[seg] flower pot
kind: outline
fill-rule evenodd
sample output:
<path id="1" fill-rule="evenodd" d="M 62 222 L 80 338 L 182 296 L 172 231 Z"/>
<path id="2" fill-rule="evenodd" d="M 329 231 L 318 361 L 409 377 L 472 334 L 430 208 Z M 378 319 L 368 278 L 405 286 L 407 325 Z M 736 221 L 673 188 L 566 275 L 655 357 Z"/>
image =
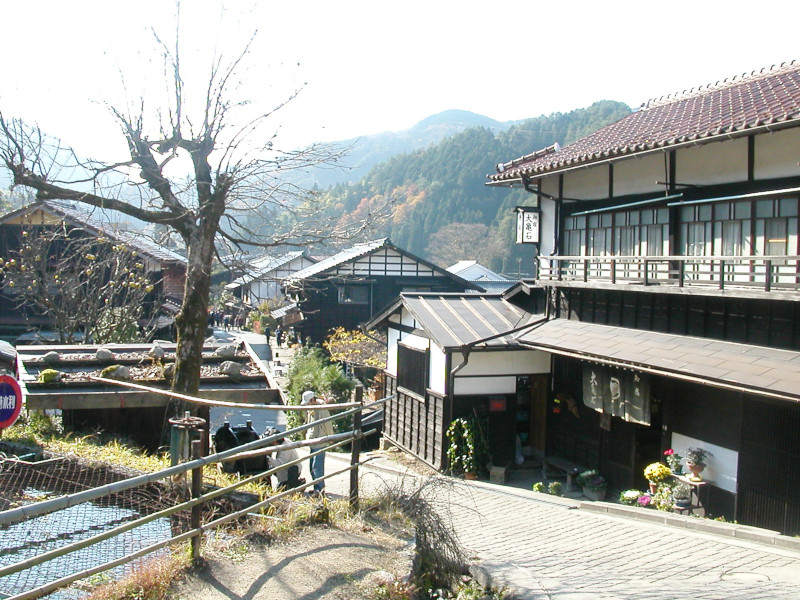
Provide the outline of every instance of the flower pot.
<path id="1" fill-rule="evenodd" d="M 657 484 L 658 483 L 650 481 L 652 482 L 649 482 L 649 490 L 651 494 L 655 494 L 657 490 Z"/>
<path id="2" fill-rule="evenodd" d="M 590 489 L 584 486 L 582 489 L 583 495 L 590 500 L 597 501 L 601 501 L 605 499 L 607 490 L 606 488 L 596 489 Z"/>
<path id="3" fill-rule="evenodd" d="M 702 479 L 700 474 L 704 469 L 706 465 L 703 463 L 687 463 L 687 468 L 691 471 L 692 475 L 688 478 L 693 481 L 701 481 Z"/>
<path id="4" fill-rule="evenodd" d="M 465 473 L 464 474 L 464 478 L 468 480 L 476 480 L 479 478 L 478 477 L 477 473 L 467 472 Z"/>
<path id="5" fill-rule="evenodd" d="M 688 508 L 691 504 L 690 499 L 688 498 L 675 498 L 674 503 L 675 507 L 680 508 Z"/>

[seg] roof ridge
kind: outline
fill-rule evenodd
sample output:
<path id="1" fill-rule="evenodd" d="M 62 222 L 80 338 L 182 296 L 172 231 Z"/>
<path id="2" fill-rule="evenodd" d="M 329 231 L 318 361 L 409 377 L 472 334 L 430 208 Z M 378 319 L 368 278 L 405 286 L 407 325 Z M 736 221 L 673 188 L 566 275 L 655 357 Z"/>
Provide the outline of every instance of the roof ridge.
<path id="1" fill-rule="evenodd" d="M 800 68 L 800 63 L 796 60 L 789 61 L 755 70 L 711 83 L 650 99 L 640 106 L 640 110 L 646 110 L 694 97 L 702 96 L 713 92 L 775 75 L 781 72 L 795 70 Z"/>

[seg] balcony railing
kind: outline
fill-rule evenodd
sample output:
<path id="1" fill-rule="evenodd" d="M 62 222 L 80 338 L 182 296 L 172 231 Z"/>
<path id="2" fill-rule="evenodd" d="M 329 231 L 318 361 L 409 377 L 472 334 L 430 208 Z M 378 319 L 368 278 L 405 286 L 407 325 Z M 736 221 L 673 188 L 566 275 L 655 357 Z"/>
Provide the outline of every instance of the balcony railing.
<path id="1" fill-rule="evenodd" d="M 760 291 L 794 291 L 800 289 L 800 255 L 777 255 L 772 256 L 539 256 L 539 279 L 545 281 L 605 282 L 615 284 L 665 285 L 683 287 L 693 286 L 712 287 L 719 289 L 733 288 L 756 289 Z"/>

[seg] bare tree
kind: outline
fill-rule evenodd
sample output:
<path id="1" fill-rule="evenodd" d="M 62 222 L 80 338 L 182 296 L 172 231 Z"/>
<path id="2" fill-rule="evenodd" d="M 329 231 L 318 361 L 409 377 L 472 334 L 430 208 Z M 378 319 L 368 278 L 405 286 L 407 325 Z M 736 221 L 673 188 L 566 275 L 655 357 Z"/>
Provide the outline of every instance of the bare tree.
<path id="1" fill-rule="evenodd" d="M 367 227 L 372 216 L 345 231 L 333 229 L 309 207 L 307 192 L 287 182 L 285 176 L 290 170 L 334 162 L 338 158 L 332 149 L 315 145 L 300 151 L 280 152 L 275 146 L 275 136 L 261 133 L 267 119 L 279 108 L 244 118 L 251 107 L 244 100 L 235 98 L 237 71 L 248 54 L 249 45 L 228 64 L 219 58 L 213 63 L 199 114 L 192 115 L 182 80 L 177 36 L 174 51 L 158 40 L 168 87 L 167 102 L 149 119 L 144 96 L 131 109 L 110 108 L 128 145 L 130 160 L 114 163 L 80 159 L 74 152 L 46 139 L 40 130 L 0 114 L 0 156 L 13 177 L 13 184 L 34 189 L 39 199 L 63 199 L 121 213 L 139 220 L 168 227 L 178 233 L 186 247 L 188 264 L 183 302 L 176 320 L 178 342 L 173 390 L 192 395 L 198 391 L 213 258 L 241 245 L 257 245 L 265 248 L 306 245 L 321 241 L 360 235 L 359 229 Z"/>

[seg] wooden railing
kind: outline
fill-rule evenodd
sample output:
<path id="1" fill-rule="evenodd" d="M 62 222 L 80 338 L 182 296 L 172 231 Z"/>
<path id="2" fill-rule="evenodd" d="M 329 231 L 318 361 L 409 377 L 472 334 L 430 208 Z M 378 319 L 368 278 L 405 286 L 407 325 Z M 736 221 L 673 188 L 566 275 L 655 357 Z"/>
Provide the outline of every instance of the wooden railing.
<path id="1" fill-rule="evenodd" d="M 714 287 L 718 289 L 733 288 L 755 289 L 761 291 L 794 291 L 800 289 L 800 255 L 752 256 L 608 256 L 539 256 L 538 279 L 544 281 L 566 281 L 620 283 L 625 284 Z"/>
<path id="2" fill-rule="evenodd" d="M 199 440 L 192 441 L 192 459 L 159 472 L 142 475 L 99 487 L 0 512 L 0 528 L 31 521 L 49 514 L 58 522 L 59 511 L 94 502 L 105 497 L 122 494 L 141 486 L 161 482 L 167 485 L 190 481 L 184 500 L 166 509 L 151 513 L 87 538 L 41 553 L 34 557 L 0 567 L 0 578 L 17 573 L 82 550 L 121 535 L 158 519 L 169 517 L 181 511 L 191 510 L 191 525 L 189 529 L 119 558 L 71 573 L 62 573 L 62 577 L 9 597 L 13 600 L 37 598 L 74 582 L 129 562 L 176 543 L 191 540 L 193 558 L 199 558 L 201 536 L 223 524 L 256 512 L 281 498 L 297 493 L 319 481 L 350 472 L 349 500 L 352 507 L 358 510 L 358 469 L 360 465 L 360 441 L 369 431 L 362 431 L 361 418 L 363 410 L 382 405 L 388 398 L 365 404 L 361 404 L 363 389 L 359 386 L 356 390 L 356 403 L 329 405 L 325 409 L 349 408 L 325 418 L 209 456 L 202 456 Z M 312 456 L 351 442 L 351 463 L 346 467 L 307 482 L 295 488 L 282 491 L 241 509 L 230 512 L 205 523 L 201 522 L 201 509 L 203 504 L 231 494 L 247 484 L 261 480 L 269 481 L 269 477 Z M 311 445 L 324 448 L 263 472 L 241 479 L 229 487 L 207 491 L 202 486 L 204 467 L 260 454 L 268 454 L 278 450 Z M 274 445 L 278 440 L 306 430 L 322 422 L 335 421 L 353 415 L 353 430 L 324 438 Z M 280 406 L 286 410 L 313 410 L 313 406 Z"/>

